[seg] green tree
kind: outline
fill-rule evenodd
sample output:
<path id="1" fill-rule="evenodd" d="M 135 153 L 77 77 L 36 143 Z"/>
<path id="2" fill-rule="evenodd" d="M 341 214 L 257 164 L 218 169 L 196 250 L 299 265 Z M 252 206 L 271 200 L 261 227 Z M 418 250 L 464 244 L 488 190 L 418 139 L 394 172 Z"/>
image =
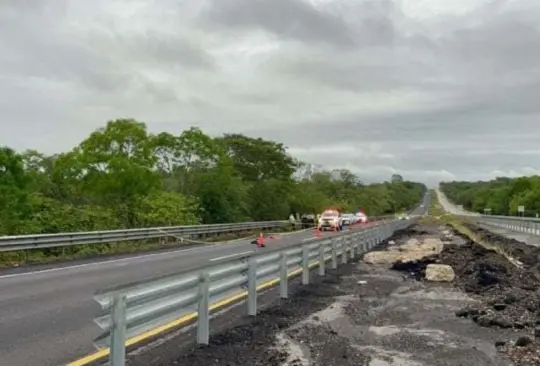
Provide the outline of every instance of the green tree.
<path id="1" fill-rule="evenodd" d="M 29 195 L 27 189 L 30 181 L 24 170 L 23 161 L 22 157 L 13 150 L 7 147 L 0 147 L 0 231 L 6 234 L 19 234 L 24 227 L 18 226 L 18 223 L 23 220 L 28 213 L 29 209 L 28 198 Z"/>
<path id="2" fill-rule="evenodd" d="M 440 188 L 447 196 L 452 201 L 457 204 L 463 205 L 465 209 L 481 213 L 487 208 L 491 209 L 491 213 L 497 215 L 517 215 L 518 206 L 525 206 L 525 214 L 529 216 L 534 216 L 540 212 L 540 176 L 513 178 L 501 177 L 488 181 L 466 182 L 444 182 L 440 184 Z"/>
<path id="3" fill-rule="evenodd" d="M 160 177 L 154 168 L 157 162 L 146 126 L 142 123 L 127 118 L 108 122 L 106 127 L 94 132 L 87 139 L 83 141 L 75 151 L 79 158 L 74 162 L 79 164 L 80 179 L 83 186 L 83 191 L 91 197 L 91 201 L 101 205 L 115 207 L 125 227 L 133 227 L 137 226 L 135 211 L 142 198 L 160 188 Z"/>
<path id="4" fill-rule="evenodd" d="M 368 215 L 375 216 L 412 208 L 421 200 L 425 187 L 419 183 L 404 181 L 364 184 L 357 175 L 346 169 L 325 171 L 312 164 L 303 163 L 288 154 L 286 147 L 282 143 L 236 134 L 227 134 L 213 138 L 194 126 L 177 135 L 165 132 L 150 135 L 145 124 L 133 119 L 119 119 L 110 121 L 102 128 L 95 131 L 70 151 L 51 156 L 30 149 L 20 154 L 7 147 L 0 148 L 0 235 L 30 233 L 46 233 L 139 227 L 247 221 L 252 220 L 284 220 L 292 213 L 317 213 L 332 205 L 353 213 L 361 207 Z M 498 189 L 514 192 L 517 198 L 497 201 L 501 205 L 510 207 L 524 200 L 532 200 L 536 197 L 530 193 L 537 183 L 528 184 L 499 184 Z M 59 249 L 44 251 L 44 255 L 55 254 Z M 478 195 L 467 194 L 471 201 Z M 495 200 L 488 193 L 485 199 Z"/>

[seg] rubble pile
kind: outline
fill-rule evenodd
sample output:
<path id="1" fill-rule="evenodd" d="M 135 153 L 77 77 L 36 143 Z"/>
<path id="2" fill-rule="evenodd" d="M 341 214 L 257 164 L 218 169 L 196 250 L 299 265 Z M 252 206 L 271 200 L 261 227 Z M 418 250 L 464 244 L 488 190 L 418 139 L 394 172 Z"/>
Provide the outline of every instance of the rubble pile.
<path id="1" fill-rule="evenodd" d="M 482 327 L 513 329 L 516 333 L 516 338 L 512 340 L 500 340 L 496 345 L 501 352 L 505 352 L 516 365 L 540 365 L 540 249 L 515 240 L 507 238 L 468 224 L 469 229 L 478 234 L 491 243 L 505 246 L 506 251 L 521 263 L 519 268 L 497 252 L 486 248 L 450 229 L 441 227 L 439 239 L 424 238 L 423 243 L 413 238 L 400 245 L 391 244 L 386 251 L 374 252 L 388 254 L 375 254 L 374 257 L 387 259 L 372 262 L 389 264 L 392 269 L 404 272 L 410 277 L 423 281 L 436 282 L 451 282 L 455 286 L 481 300 L 478 304 L 457 311 L 456 316 L 470 319 Z M 464 238 L 464 244 L 452 244 L 452 239 L 457 236 Z M 433 245 L 431 252 L 425 243 L 434 244 L 437 239 L 441 244 Z M 363 261 L 370 263 L 370 256 Z"/>

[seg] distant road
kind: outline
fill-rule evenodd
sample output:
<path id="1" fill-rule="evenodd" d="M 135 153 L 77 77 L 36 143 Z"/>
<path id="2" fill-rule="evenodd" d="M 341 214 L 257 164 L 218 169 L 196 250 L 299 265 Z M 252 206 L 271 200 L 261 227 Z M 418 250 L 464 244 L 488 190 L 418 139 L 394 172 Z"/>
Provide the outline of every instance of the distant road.
<path id="1" fill-rule="evenodd" d="M 136 256 L 63 265 L 59 267 L 45 266 L 36 267 L 22 273 L 0 272 L 0 364 L 14 366 L 58 366 L 74 360 L 94 350 L 92 344 L 93 339 L 98 335 L 100 329 L 91 321 L 100 309 L 91 297 L 97 289 L 146 279 L 175 272 L 211 261 L 218 261 L 224 257 L 261 249 L 249 242 L 255 238 L 231 243 L 189 248 Z M 280 236 L 280 239 L 266 239 L 267 246 L 288 246 L 312 238 L 315 233 L 311 230 L 303 232 Z"/>
<path id="2" fill-rule="evenodd" d="M 469 212 L 461 209 L 457 207 L 448 200 L 444 194 L 438 189 L 434 190 L 436 191 L 437 197 L 444 211 L 448 212 L 449 213 L 457 215 L 474 216 L 478 216 L 479 214 L 477 213 Z"/>

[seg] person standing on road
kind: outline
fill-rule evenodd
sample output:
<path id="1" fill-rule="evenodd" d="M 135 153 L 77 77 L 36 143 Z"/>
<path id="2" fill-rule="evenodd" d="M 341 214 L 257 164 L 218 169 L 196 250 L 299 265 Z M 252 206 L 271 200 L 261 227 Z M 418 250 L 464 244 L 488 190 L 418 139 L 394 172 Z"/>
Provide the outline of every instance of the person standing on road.
<path id="1" fill-rule="evenodd" d="M 289 221 L 293 229 L 296 229 L 296 220 L 293 213 L 292 212 L 289 218 Z"/>

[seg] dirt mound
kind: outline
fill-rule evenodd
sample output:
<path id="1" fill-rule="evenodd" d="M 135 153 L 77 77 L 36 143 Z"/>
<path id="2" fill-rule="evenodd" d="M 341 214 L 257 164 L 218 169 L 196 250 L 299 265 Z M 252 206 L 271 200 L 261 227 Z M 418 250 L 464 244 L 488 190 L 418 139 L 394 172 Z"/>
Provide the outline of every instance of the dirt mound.
<path id="1" fill-rule="evenodd" d="M 485 297 L 486 303 L 458 311 L 457 316 L 469 317 L 482 326 L 496 326 L 507 328 L 523 329 L 536 327 L 536 318 L 540 313 L 540 294 L 539 290 L 540 282 L 536 274 L 517 268 L 496 252 L 484 248 L 476 244 L 469 243 L 459 248 L 452 247 L 448 248 L 441 253 L 441 263 L 452 265 L 457 276 L 456 284 L 465 291 Z"/>
<path id="2" fill-rule="evenodd" d="M 401 271 L 418 280 L 425 280 L 426 267 L 433 263 L 450 265 L 457 276 L 452 284 L 482 300 L 479 304 L 458 310 L 456 316 L 469 318 L 483 327 L 505 328 L 528 334 L 509 341 L 500 341 L 496 345 L 499 350 L 507 354 L 510 359 L 520 366 L 540 365 L 540 249 L 515 240 L 503 237 L 472 225 L 467 225 L 470 230 L 482 236 L 484 240 L 506 246 L 510 254 L 524 264 L 522 269 L 515 266 L 497 252 L 482 247 L 453 229 L 452 234 L 466 240 L 466 244 L 462 245 L 446 244 L 440 254 L 424 258 L 419 261 L 407 263 L 397 263 L 391 268 Z"/>
<path id="3" fill-rule="evenodd" d="M 455 285 L 468 293 L 482 296 L 486 300 L 483 304 L 458 311 L 456 315 L 470 318 L 483 326 L 497 326 L 505 328 L 526 329 L 535 328 L 540 322 L 540 282 L 539 273 L 530 268 L 520 269 L 516 267 L 496 252 L 485 248 L 467 239 L 467 243 L 463 245 L 457 245 L 447 244 L 439 255 L 433 255 L 418 261 L 406 263 L 397 263 L 391 268 L 401 271 L 418 280 L 424 280 L 427 264 L 443 264 L 450 265 L 456 274 Z M 535 248 L 521 248 L 523 254 L 530 258 L 534 256 Z M 521 242 L 518 248 L 522 247 Z"/>
<path id="4" fill-rule="evenodd" d="M 525 268 L 540 272 L 540 248 L 528 245 L 522 242 L 496 234 L 482 228 L 469 224 L 465 225 L 472 231 L 476 233 L 486 240 L 493 243 L 497 243 L 511 249 L 510 250 L 512 256 L 523 264 Z"/>

